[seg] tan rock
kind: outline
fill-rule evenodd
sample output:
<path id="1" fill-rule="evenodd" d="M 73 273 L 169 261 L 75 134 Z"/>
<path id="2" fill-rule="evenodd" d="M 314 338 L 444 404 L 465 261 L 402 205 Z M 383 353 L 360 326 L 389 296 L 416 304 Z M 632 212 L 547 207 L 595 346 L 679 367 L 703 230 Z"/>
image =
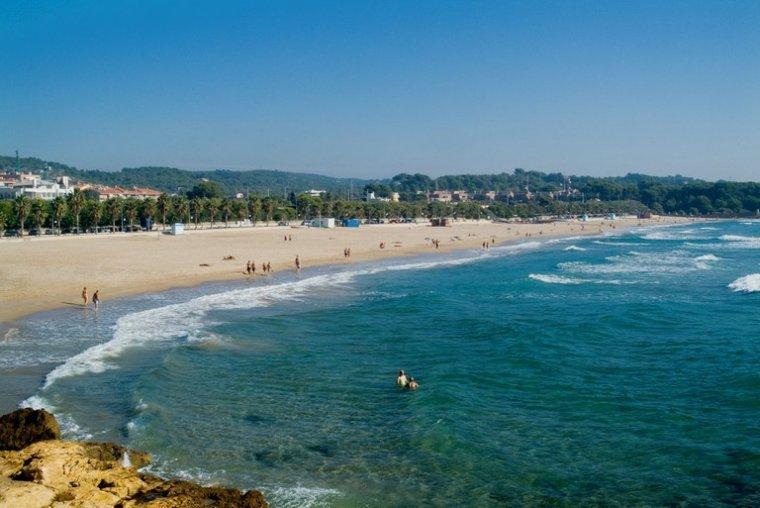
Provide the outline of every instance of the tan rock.
<path id="1" fill-rule="evenodd" d="M 41 508 L 50 506 L 54 500 L 56 494 L 54 490 L 48 487 L 31 482 L 15 481 L 5 477 L 0 477 L 0 508 Z"/>

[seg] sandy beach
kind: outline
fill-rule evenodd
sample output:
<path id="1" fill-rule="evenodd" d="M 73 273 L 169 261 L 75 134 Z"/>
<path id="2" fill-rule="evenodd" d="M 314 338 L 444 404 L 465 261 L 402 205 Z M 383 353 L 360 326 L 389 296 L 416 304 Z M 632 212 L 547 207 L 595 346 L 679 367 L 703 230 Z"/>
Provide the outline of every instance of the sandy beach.
<path id="1" fill-rule="evenodd" d="M 650 219 L 619 218 L 615 221 L 561 222 L 539 224 L 495 223 L 484 221 L 457 222 L 451 227 L 434 227 L 424 224 L 393 224 L 331 229 L 284 227 L 235 227 L 216 229 L 189 230 L 184 235 L 172 236 L 159 232 L 71 237 L 49 237 L 0 240 L 0 324 L 35 312 L 79 304 L 82 287 L 86 285 L 90 293 L 99 288 L 102 301 L 124 296 L 199 284 L 205 282 L 245 278 L 246 260 L 254 260 L 260 275 L 262 262 L 271 262 L 273 271 L 293 270 L 294 257 L 299 254 L 304 268 L 319 265 L 344 263 L 343 248 L 351 248 L 351 262 L 480 247 L 483 242 L 494 237 L 497 244 L 539 238 L 607 233 L 636 226 L 661 225 L 686 222 L 692 219 L 668 217 L 657 217 Z M 434 237 L 440 240 L 440 248 L 436 250 L 431 241 Z M 292 241 L 284 241 L 284 235 L 292 235 Z M 223 260 L 232 255 L 234 260 Z"/>

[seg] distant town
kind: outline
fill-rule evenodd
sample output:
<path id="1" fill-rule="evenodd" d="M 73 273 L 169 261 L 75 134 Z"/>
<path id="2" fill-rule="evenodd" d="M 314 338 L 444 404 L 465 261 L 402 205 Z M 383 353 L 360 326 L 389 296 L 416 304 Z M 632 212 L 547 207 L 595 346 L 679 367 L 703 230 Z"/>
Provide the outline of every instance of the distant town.
<path id="1" fill-rule="evenodd" d="M 634 174 L 618 177 L 599 178 L 522 170 L 486 175 L 453 175 L 433 178 L 420 174 L 401 173 L 388 180 L 337 179 L 326 176 L 261 170 L 237 172 L 226 171 L 194 172 L 170 168 L 135 168 L 119 172 L 85 171 L 65 165 L 16 156 L 0 158 L 0 232 L 5 235 L 81 233 L 147 230 L 176 223 L 188 224 L 196 228 L 281 223 L 297 220 L 305 223 L 320 218 L 334 218 L 340 224 L 349 219 L 363 223 L 401 222 L 420 219 L 545 220 L 610 214 L 711 216 L 715 217 L 756 216 L 760 213 L 760 184 L 753 182 L 708 182 L 679 176 L 661 177 Z M 324 183 L 325 187 L 305 187 L 311 183 Z"/>

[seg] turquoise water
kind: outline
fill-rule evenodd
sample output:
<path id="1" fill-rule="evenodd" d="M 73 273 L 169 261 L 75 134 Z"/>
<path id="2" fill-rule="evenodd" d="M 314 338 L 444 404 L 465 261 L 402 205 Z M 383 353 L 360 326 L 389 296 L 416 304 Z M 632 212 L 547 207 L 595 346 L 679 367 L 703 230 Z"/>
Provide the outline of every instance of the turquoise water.
<path id="1" fill-rule="evenodd" d="M 263 490 L 273 506 L 375 506 L 560 504 L 565 505 L 758 505 L 760 497 L 760 222 L 744 221 L 637 230 L 620 236 L 539 242 L 375 265 L 358 265 L 280 275 L 266 282 L 210 285 L 106 303 L 97 314 L 69 310 L 40 314 L 21 323 L 0 349 L 0 403 L 10 410 L 21 400 L 53 409 L 71 437 L 117 441 L 154 454 L 153 470 L 166 475 Z M 399 367 L 420 379 L 419 392 L 400 391 L 393 384 Z"/>

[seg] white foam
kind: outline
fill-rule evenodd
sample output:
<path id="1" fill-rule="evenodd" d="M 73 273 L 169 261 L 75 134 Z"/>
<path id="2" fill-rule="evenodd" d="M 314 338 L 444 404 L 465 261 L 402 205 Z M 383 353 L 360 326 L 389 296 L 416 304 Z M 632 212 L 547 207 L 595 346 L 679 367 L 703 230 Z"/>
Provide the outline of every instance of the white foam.
<path id="1" fill-rule="evenodd" d="M 604 241 L 599 240 L 592 242 L 600 245 L 621 246 L 637 246 L 646 245 L 645 243 L 639 242 L 614 241 Z"/>
<path id="2" fill-rule="evenodd" d="M 738 278 L 729 284 L 728 285 L 729 288 L 736 292 L 742 292 L 749 293 L 760 292 L 760 273 L 755 273 Z"/>
<path id="3" fill-rule="evenodd" d="M 649 240 L 674 241 L 697 240 L 702 240 L 709 239 L 709 237 L 700 236 L 693 234 L 697 232 L 693 229 L 686 229 L 688 230 L 674 231 L 656 231 L 643 235 L 642 238 Z"/>
<path id="4" fill-rule="evenodd" d="M 570 245 L 563 250 L 568 251 L 585 251 L 588 249 L 574 245 Z"/>
<path id="5" fill-rule="evenodd" d="M 44 409 L 55 415 L 60 427 L 62 435 L 68 438 L 72 438 L 78 440 L 89 440 L 93 438 L 93 435 L 82 428 L 77 424 L 71 416 L 65 413 L 58 413 L 56 407 L 43 397 L 38 395 L 33 395 L 19 403 L 19 408 L 23 408 L 30 407 L 34 409 Z"/>
<path id="6" fill-rule="evenodd" d="M 733 242 L 753 242 L 760 241 L 760 237 L 753 236 L 737 235 L 722 235 L 718 238 L 721 240 Z"/>
<path id="7" fill-rule="evenodd" d="M 675 274 L 686 273 L 698 270 L 708 270 L 712 268 L 710 262 L 719 259 L 711 255 L 692 257 L 681 251 L 673 251 L 669 253 L 643 253 L 632 251 L 627 254 L 607 257 L 608 263 L 595 264 L 582 262 L 565 262 L 558 265 L 561 270 L 571 273 L 594 274 L 650 274 L 654 273 L 665 274 Z"/>
<path id="8" fill-rule="evenodd" d="M 276 486 L 271 487 L 263 486 L 261 488 L 267 499 L 272 499 L 272 503 L 278 507 L 291 508 L 310 508 L 328 505 L 330 501 L 337 497 L 341 496 L 341 492 L 335 489 L 315 487 L 305 487 L 298 485 L 290 487 Z"/>
<path id="9" fill-rule="evenodd" d="M 546 274 L 536 274 L 532 273 L 527 276 L 531 279 L 539 281 L 546 283 L 555 284 L 582 284 L 585 280 L 556 275 Z"/>
<path id="10" fill-rule="evenodd" d="M 718 261 L 722 259 L 712 254 L 705 254 L 707 255 L 702 255 L 695 258 L 695 261 Z"/>

